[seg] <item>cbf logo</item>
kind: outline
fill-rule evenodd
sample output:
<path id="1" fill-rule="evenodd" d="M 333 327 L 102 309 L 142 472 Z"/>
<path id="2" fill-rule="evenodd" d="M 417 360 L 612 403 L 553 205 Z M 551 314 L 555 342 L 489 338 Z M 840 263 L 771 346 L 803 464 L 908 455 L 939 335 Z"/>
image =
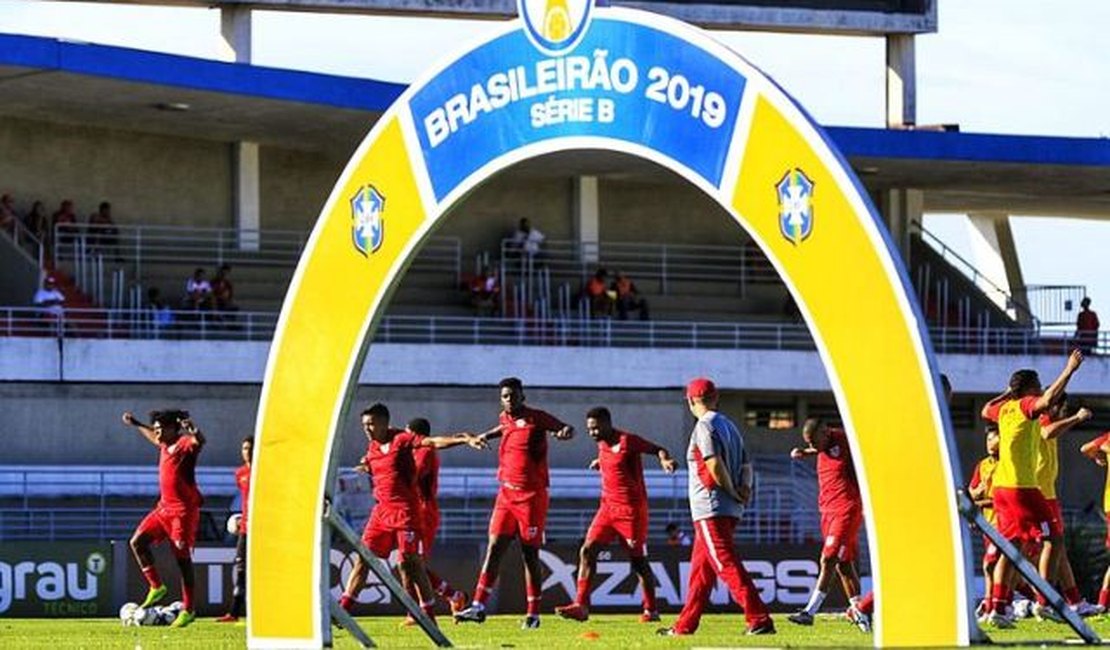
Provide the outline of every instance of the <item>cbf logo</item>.
<path id="1" fill-rule="evenodd" d="M 550 56 L 556 56 L 566 53 L 575 47 L 585 34 L 591 19 L 593 0 L 518 0 L 518 12 L 524 24 L 526 33 L 534 45 L 541 51 Z"/>
<path id="2" fill-rule="evenodd" d="M 380 248 L 384 238 L 384 228 L 383 217 L 385 197 L 372 185 L 365 185 L 351 198 L 352 228 L 353 245 L 362 255 L 367 256 L 375 252 Z"/>
<path id="3" fill-rule="evenodd" d="M 813 229 L 813 220 L 812 196 L 814 184 L 801 169 L 796 168 L 787 172 L 776 186 L 780 211 L 779 220 L 780 230 L 784 237 L 796 246 L 809 237 Z"/>

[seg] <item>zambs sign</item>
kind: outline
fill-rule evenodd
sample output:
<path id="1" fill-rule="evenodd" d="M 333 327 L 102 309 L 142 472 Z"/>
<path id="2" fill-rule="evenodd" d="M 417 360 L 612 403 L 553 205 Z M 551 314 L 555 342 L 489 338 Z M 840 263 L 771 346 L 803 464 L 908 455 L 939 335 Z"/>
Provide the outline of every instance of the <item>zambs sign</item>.
<path id="1" fill-rule="evenodd" d="M 92 617 L 112 614 L 111 590 L 110 551 L 107 544 L 73 542 L 69 543 L 6 543 L 0 546 L 0 616 L 15 617 Z"/>

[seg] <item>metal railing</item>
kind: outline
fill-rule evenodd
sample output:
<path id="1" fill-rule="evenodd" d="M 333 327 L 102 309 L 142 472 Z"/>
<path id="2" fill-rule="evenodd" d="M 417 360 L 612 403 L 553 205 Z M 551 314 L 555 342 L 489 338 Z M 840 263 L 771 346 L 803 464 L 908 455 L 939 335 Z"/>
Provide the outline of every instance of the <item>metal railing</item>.
<path id="1" fill-rule="evenodd" d="M 27 257 L 30 261 L 35 262 L 40 269 L 44 267 L 45 257 L 45 250 L 44 243 L 37 238 L 19 219 L 14 219 L 12 231 L 9 234 L 15 244 Z"/>
<path id="2" fill-rule="evenodd" d="M 1076 318 L 1080 310 L 1079 303 L 1087 294 L 1087 286 L 1077 285 L 1027 285 L 1025 289 L 1030 308 L 1036 316 L 1043 327 L 1074 327 L 1076 323 Z"/>
<path id="3" fill-rule="evenodd" d="M 378 343 L 635 348 L 809 350 L 816 348 L 806 325 L 794 323 L 750 322 L 617 321 L 570 318 L 529 319 L 422 316 L 387 316 L 380 321 L 373 342 Z M 153 310 L 69 309 L 58 319 L 38 309 L 23 307 L 0 307 L 0 337 L 35 336 L 70 338 L 271 341 L 279 312 L 249 312 L 175 311 L 171 324 L 160 321 Z M 1072 332 L 988 327 L 932 327 L 929 333 L 937 353 L 1026 355 L 1058 354 L 1078 345 Z M 1110 354 L 1110 332 L 1101 331 L 1092 347 L 1095 354 Z"/>

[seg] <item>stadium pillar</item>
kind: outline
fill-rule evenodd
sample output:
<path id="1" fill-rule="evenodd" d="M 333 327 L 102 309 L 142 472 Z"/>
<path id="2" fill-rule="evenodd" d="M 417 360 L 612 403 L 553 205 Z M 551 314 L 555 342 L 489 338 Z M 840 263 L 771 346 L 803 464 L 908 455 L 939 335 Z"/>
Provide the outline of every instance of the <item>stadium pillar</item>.
<path id="1" fill-rule="evenodd" d="M 246 251 L 258 251 L 260 240 L 260 179 L 259 144 L 254 142 L 237 142 L 232 145 L 233 175 L 233 212 L 238 238 L 238 249 Z"/>
<path id="2" fill-rule="evenodd" d="M 967 215 L 973 227 L 972 242 L 976 267 L 986 274 L 990 280 L 1001 286 L 1005 283 L 1013 300 L 1022 305 L 1026 309 L 1015 309 L 1015 314 L 1018 321 L 1029 325 L 1031 315 L 1028 309 L 1028 301 L 1026 289 L 1008 215 L 1004 213 L 992 212 L 980 212 Z"/>
<path id="3" fill-rule="evenodd" d="M 252 38 L 251 23 L 252 9 L 248 6 L 228 6 L 225 2 L 220 8 L 222 45 L 220 54 L 222 59 L 239 63 L 251 63 Z"/>
<path id="4" fill-rule="evenodd" d="M 881 209 L 891 236 L 906 265 L 910 267 L 910 235 L 914 226 L 914 222 L 921 223 L 923 216 L 923 190 L 900 188 L 885 191 L 882 196 Z"/>
<path id="5" fill-rule="evenodd" d="M 583 262 L 597 263 L 599 257 L 598 243 L 600 240 L 600 225 L 598 180 L 597 176 L 578 176 L 573 179 L 572 194 L 572 214 L 575 237 L 580 247 Z"/>
<path id="6" fill-rule="evenodd" d="M 887 34 L 886 39 L 886 122 L 888 127 L 897 127 L 916 124 L 916 95 L 915 50 L 914 36 L 905 34 Z"/>

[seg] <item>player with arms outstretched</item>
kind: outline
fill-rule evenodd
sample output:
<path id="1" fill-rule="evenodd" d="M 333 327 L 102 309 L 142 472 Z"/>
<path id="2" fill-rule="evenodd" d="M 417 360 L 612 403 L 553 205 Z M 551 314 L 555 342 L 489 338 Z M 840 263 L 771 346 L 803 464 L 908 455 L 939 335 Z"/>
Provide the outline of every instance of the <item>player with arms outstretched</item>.
<path id="1" fill-rule="evenodd" d="M 641 456 L 647 454 L 656 456 L 665 472 L 673 473 L 678 465 L 666 449 L 639 436 L 613 427 L 610 411 L 604 407 L 594 407 L 586 415 L 586 430 L 597 443 L 599 455 L 589 466 L 601 471 L 602 487 L 599 508 L 589 528 L 580 553 L 576 596 L 573 603 L 556 608 L 556 613 L 564 618 L 580 621 L 588 620 L 590 581 L 596 570 L 597 555 L 601 547 L 620 539 L 628 550 L 631 565 L 638 576 L 643 596 L 643 611 L 640 618 L 641 622 L 659 621 L 655 597 L 655 582 L 647 559 L 648 505 Z"/>
<path id="2" fill-rule="evenodd" d="M 527 602 L 527 613 L 521 627 L 525 629 L 537 629 L 540 625 L 539 613 L 542 579 L 539 551 L 543 543 L 548 501 L 549 477 L 547 455 L 549 435 L 559 440 L 568 440 L 573 437 L 574 429 L 546 412 L 526 406 L 522 383 L 518 378 L 508 377 L 499 382 L 501 412 L 498 425 L 478 437 L 482 442 L 500 438 L 498 479 L 500 487 L 490 520 L 488 546 L 471 605 L 455 615 L 456 621 L 483 623 L 486 617 L 485 605 L 497 579 L 504 554 L 515 537 L 519 536 L 524 567 Z"/>
<path id="3" fill-rule="evenodd" d="M 1037 477 L 1037 466 L 1042 440 L 1040 417 L 1065 389 L 1068 382 L 1082 364 L 1083 356 L 1077 349 L 1071 353 L 1062 372 L 1043 393 L 1037 371 L 1026 369 L 1013 372 L 1006 391 L 989 401 L 980 412 L 984 419 L 998 423 L 1000 443 L 998 466 L 994 474 L 993 497 L 1000 535 L 1026 551 L 1039 541 L 1051 545 L 1047 557 L 1042 555 L 1039 572 L 1046 581 L 1052 581 L 1054 568 L 1062 539 L 1062 525 L 1041 491 Z M 1012 596 L 1014 565 L 1002 554 L 995 566 L 987 624 L 1002 628 L 1013 627 L 1013 621 L 1007 612 Z"/>
<path id="4" fill-rule="evenodd" d="M 419 604 L 429 617 L 434 617 L 435 592 L 429 580 L 423 559 L 424 552 L 423 509 L 417 486 L 417 471 L 414 451 L 422 447 L 444 449 L 465 444 L 480 449 L 485 444 L 465 434 L 448 437 L 424 437 L 412 432 L 390 427 L 390 412 L 385 405 L 377 403 L 364 410 L 361 415 L 362 430 L 369 440 L 367 453 L 355 470 L 370 473 L 376 503 L 365 526 L 362 541 L 372 553 L 385 560 L 395 548 L 400 552 L 400 569 L 403 581 L 416 585 Z M 358 595 L 365 585 L 369 567 L 361 555 L 357 556 L 339 605 L 350 612 Z"/>
<path id="5" fill-rule="evenodd" d="M 195 621 L 194 597 L 195 579 L 192 557 L 203 499 L 195 481 L 195 468 L 199 454 L 205 443 L 205 437 L 197 428 L 186 411 L 175 409 L 150 412 L 151 424 L 141 423 L 129 410 L 122 415 L 123 424 L 136 428 L 143 437 L 160 449 L 159 476 L 160 498 L 156 506 L 140 523 L 130 541 L 131 548 L 150 590 L 140 607 L 149 608 L 162 600 L 168 592 L 157 571 L 151 551 L 152 545 L 168 539 L 181 574 L 183 608 L 170 626 L 181 628 Z"/>
<path id="6" fill-rule="evenodd" d="M 416 448 L 413 453 L 416 466 L 416 484 L 422 507 L 422 528 L 424 535 L 424 553 L 426 569 L 430 583 L 438 596 L 447 602 L 452 612 L 459 611 L 467 606 L 467 598 L 463 592 L 452 587 L 448 582 L 433 571 L 428 562 L 440 522 L 440 513 L 438 503 L 438 481 L 440 465 L 438 454 L 435 447 L 426 445 Z M 406 431 L 426 438 L 431 435 L 431 424 L 426 418 L 414 418 L 407 424 Z M 405 623 L 415 623 L 412 618 L 408 617 Z M 410 586 L 410 594 L 414 593 Z"/>
<path id="7" fill-rule="evenodd" d="M 819 492 L 818 501 L 823 541 L 818 578 L 806 607 L 787 617 L 790 622 L 802 625 L 813 625 L 815 616 L 825 600 L 834 571 L 838 575 L 850 608 L 855 611 L 855 617 L 850 616 L 859 626 L 866 629 L 870 623 L 866 615 L 859 611 L 860 581 L 855 565 L 858 548 L 858 538 L 863 519 L 862 501 L 847 436 L 843 429 L 829 426 L 817 418 L 810 418 L 804 423 L 802 435 L 808 446 L 791 450 L 791 458 L 798 460 L 810 457 L 816 457 Z"/>

